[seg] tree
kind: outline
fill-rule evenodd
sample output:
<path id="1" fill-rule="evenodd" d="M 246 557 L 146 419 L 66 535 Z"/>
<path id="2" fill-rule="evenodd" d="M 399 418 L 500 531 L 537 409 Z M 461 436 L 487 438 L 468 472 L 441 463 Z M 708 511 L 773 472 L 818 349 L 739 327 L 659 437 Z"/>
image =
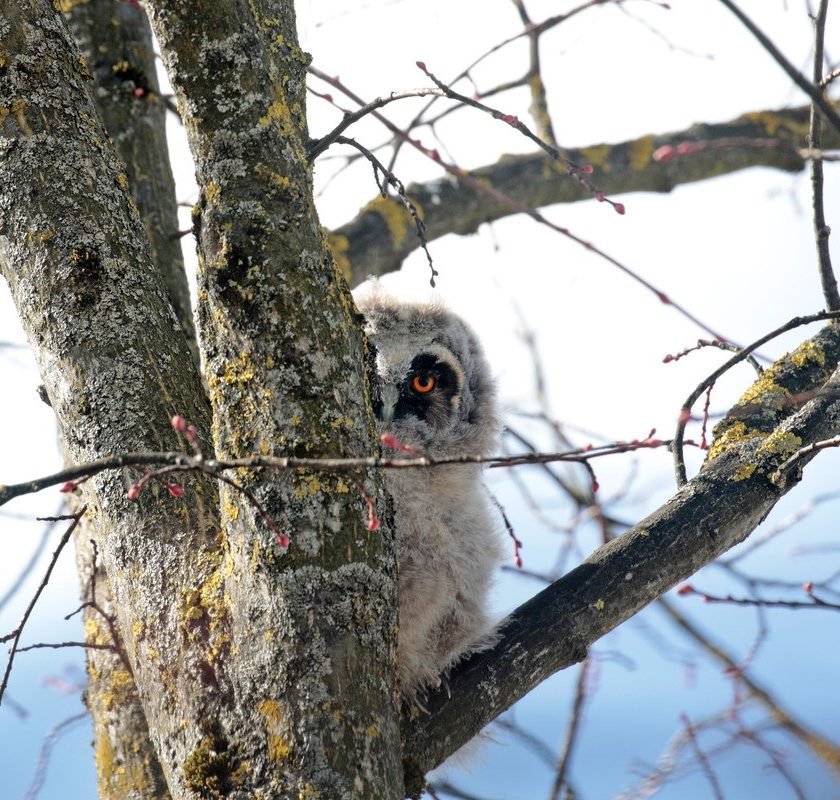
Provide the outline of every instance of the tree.
<path id="1" fill-rule="evenodd" d="M 192 220 L 199 251 L 197 343 L 179 254 L 173 248 L 175 198 L 161 137 L 164 108 L 155 80 L 151 41 L 140 7 L 111 0 L 59 4 L 86 58 L 80 60 L 59 12 L 42 0 L 25 5 L 5 4 L 2 61 L 2 266 L 40 367 L 68 463 L 83 466 L 116 453 L 140 474 L 87 466 L 61 477 L 78 494 L 75 520 L 89 647 L 89 705 L 94 716 L 101 796 L 307 796 L 392 798 L 419 791 L 425 774 L 522 695 L 557 670 L 581 660 L 591 643 L 747 536 L 797 480 L 804 465 L 837 436 L 836 389 L 840 339 L 833 323 L 767 370 L 720 423 L 706 464 L 691 481 L 677 463 L 681 488 L 670 501 L 514 612 L 496 649 L 468 661 L 427 704 L 429 714 L 400 714 L 393 687 L 395 607 L 392 538 L 379 461 L 367 389 L 365 346 L 341 270 L 355 276 L 394 269 L 416 240 L 411 235 L 422 208 L 427 240 L 514 212 L 545 220 L 533 207 L 632 189 L 662 187 L 760 163 L 801 169 L 803 110 L 781 112 L 599 150 L 599 173 L 588 172 L 595 150 L 552 152 L 536 171 L 534 155 L 462 174 L 435 150 L 426 153 L 460 179 L 457 185 L 407 188 L 407 213 L 396 199 L 383 198 L 326 240 L 313 203 L 311 160 L 328 141 L 310 142 L 303 105 L 308 58 L 298 47 L 291 2 L 146 2 L 189 138 L 201 192 Z M 825 251 L 820 260 L 829 320 L 839 303 Z M 552 149 L 553 132 L 540 113 L 538 82 L 533 81 L 537 128 Z M 840 137 L 828 107 L 824 142 L 811 148 L 831 147 Z M 717 375 L 693 392 L 681 426 Z M 471 99 L 438 82 L 437 91 L 466 104 Z M 382 529 L 369 531 L 369 505 L 384 519 Z M 400 189 L 392 172 L 375 160 L 382 180 Z M 623 449 L 661 445 L 652 435 Z M 590 456 L 578 450 L 561 457 L 588 464 Z M 520 119 L 501 113 L 502 121 L 518 128 Z M 3 500 L 25 490 L 6 487 Z M 556 164 L 571 176 L 558 182 Z M 828 235 L 818 217 L 819 241 Z"/>

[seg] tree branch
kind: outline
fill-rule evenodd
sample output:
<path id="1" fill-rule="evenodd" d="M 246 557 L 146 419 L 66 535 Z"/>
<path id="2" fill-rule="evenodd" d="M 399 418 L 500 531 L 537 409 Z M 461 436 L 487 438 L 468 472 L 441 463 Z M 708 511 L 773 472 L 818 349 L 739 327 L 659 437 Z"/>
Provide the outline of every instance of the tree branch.
<path id="1" fill-rule="evenodd" d="M 739 20 L 759 42 L 768 53 L 803 92 L 808 95 L 837 133 L 840 133 L 840 116 L 819 89 L 819 81 L 812 83 L 792 65 L 775 45 L 732 0 L 720 0 Z"/>
<path id="2" fill-rule="evenodd" d="M 813 219 L 820 277 L 827 308 L 833 310 L 840 308 L 840 295 L 832 266 L 829 244 L 830 228 L 826 223 L 824 206 L 823 185 L 823 159 L 817 156 L 810 159 Z M 813 85 L 822 97 L 826 97 L 823 82 L 824 42 L 828 0 L 821 0 L 814 20 L 815 40 L 813 70 Z M 821 153 L 823 145 L 822 136 L 822 120 L 816 102 L 811 104 L 809 139 L 809 147 L 817 153 Z"/>
<path id="3" fill-rule="evenodd" d="M 668 192 L 678 186 L 760 165 L 797 173 L 806 163 L 801 151 L 807 141 L 809 109 L 803 108 L 756 111 L 724 123 L 695 125 L 680 132 L 645 136 L 615 144 L 600 144 L 579 148 L 563 148 L 563 154 L 576 164 L 590 164 L 596 168 L 592 179 L 601 191 L 611 195 L 637 191 Z M 417 247 L 409 214 L 403 214 L 404 232 L 390 212 L 388 223 L 378 201 L 366 205 L 355 219 L 332 232 L 329 239 L 337 260 L 355 285 L 370 275 L 380 275 L 398 269 L 405 257 Z M 468 176 L 531 208 L 590 199 L 591 194 L 557 164 L 540 152 L 523 155 L 504 156 L 496 163 L 469 171 Z M 449 233 L 473 234 L 482 224 L 520 212 L 450 177 L 408 186 L 406 192 L 422 212 L 429 242 Z M 825 132 L 823 148 L 840 147 L 840 135 L 832 128 Z M 658 160 L 654 157 L 662 147 L 672 146 L 677 157 Z M 680 143 L 704 144 L 680 155 L 676 149 Z"/>
<path id="4" fill-rule="evenodd" d="M 456 668 L 449 680 L 449 689 L 432 693 L 426 704 L 429 713 L 404 720 L 403 731 L 407 791 L 418 793 L 423 775 L 468 740 L 496 716 L 553 673 L 585 658 L 589 646 L 676 584 L 747 537 L 795 482 L 777 486 L 767 478 L 799 445 L 822 440 L 840 432 L 840 369 L 836 369 L 840 347 L 840 333 L 832 325 L 820 333 L 835 346 L 834 359 L 824 361 L 824 390 L 799 410 L 792 411 L 771 431 L 742 438 L 719 451 L 696 477 L 679 489 L 668 502 L 624 534 L 601 547 L 576 568 L 518 608 L 505 622 L 498 645 L 488 652 L 478 654 Z"/>

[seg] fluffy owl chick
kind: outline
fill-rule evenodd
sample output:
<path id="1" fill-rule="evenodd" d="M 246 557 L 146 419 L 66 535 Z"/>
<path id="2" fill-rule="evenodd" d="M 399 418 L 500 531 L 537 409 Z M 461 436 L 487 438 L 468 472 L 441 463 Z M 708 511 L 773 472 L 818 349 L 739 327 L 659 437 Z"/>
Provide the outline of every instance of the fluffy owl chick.
<path id="1" fill-rule="evenodd" d="M 412 698 L 426 687 L 439 684 L 441 675 L 464 656 L 493 645 L 495 627 L 486 607 L 494 571 L 503 558 L 498 515 L 482 482 L 480 465 L 437 466 L 429 469 L 386 470 L 386 482 L 394 502 L 399 578 L 398 678 L 404 698 Z M 457 316 L 438 304 L 405 304 L 377 291 L 356 301 L 366 320 L 366 333 L 375 350 L 374 404 L 380 433 L 387 433 L 430 456 L 490 455 L 495 449 L 500 428 L 491 373 L 475 334 Z"/>

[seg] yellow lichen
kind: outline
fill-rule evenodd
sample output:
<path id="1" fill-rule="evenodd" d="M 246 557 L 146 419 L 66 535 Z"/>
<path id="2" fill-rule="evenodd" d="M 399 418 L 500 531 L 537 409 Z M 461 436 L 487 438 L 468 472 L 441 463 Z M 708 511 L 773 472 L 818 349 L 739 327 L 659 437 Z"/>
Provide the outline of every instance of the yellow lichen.
<path id="1" fill-rule="evenodd" d="M 231 521 L 237 521 L 239 514 L 239 507 L 234 501 L 233 497 L 230 492 L 226 492 L 223 499 L 223 513 L 226 518 Z"/>
<path id="2" fill-rule="evenodd" d="M 259 119 L 259 125 L 265 127 L 275 122 L 279 129 L 280 134 L 286 137 L 291 136 L 294 130 L 292 119 L 289 107 L 282 89 L 276 87 L 275 92 L 276 100 L 270 104 L 264 116 Z"/>
<path id="3" fill-rule="evenodd" d="M 654 148 L 653 146 L 654 138 L 651 134 L 640 138 L 630 143 L 629 147 L 630 165 L 632 169 L 638 171 L 643 169 L 650 164 Z"/>
<path id="4" fill-rule="evenodd" d="M 288 177 L 281 174 L 262 165 L 257 165 L 255 168 L 255 172 L 259 175 L 266 177 L 274 184 L 286 190 L 292 190 L 296 188 L 296 184 Z M 263 124 L 262 118 L 260 121 Z"/>
<path id="5" fill-rule="evenodd" d="M 85 621 L 84 627 L 85 635 L 85 639 L 87 643 L 100 646 L 110 644 L 110 638 L 106 636 L 97 618 L 89 617 Z"/>
<path id="6" fill-rule="evenodd" d="M 240 786 L 245 783 L 248 777 L 248 772 L 250 768 L 250 763 L 247 761 L 242 761 L 230 775 L 231 780 L 235 785 Z"/>
<path id="7" fill-rule="evenodd" d="M 791 395 L 790 391 L 776 383 L 775 379 L 778 372 L 778 367 L 773 365 L 762 373 L 757 379 L 743 394 L 737 404 L 741 406 L 748 406 L 752 405 L 779 410 L 785 408 Z"/>
<path id="8" fill-rule="evenodd" d="M 230 758 L 226 750 L 225 743 L 215 736 L 205 736 L 198 744 L 194 750 L 187 755 L 183 765 L 184 777 L 188 788 L 201 798 L 214 798 L 223 796 L 226 792 L 226 785 L 232 772 Z"/>
<path id="9" fill-rule="evenodd" d="M 735 471 L 732 478 L 733 481 L 742 481 L 750 478 L 756 470 L 756 464 L 745 464 L 738 467 Z"/>
<path id="10" fill-rule="evenodd" d="M 769 454 L 781 456 L 784 460 L 799 450 L 802 445 L 802 438 L 789 431 L 781 431 L 777 430 L 770 434 L 761 445 L 758 450 L 758 454 Z"/>
<path id="11" fill-rule="evenodd" d="M 768 111 L 762 112 L 752 112 L 745 114 L 742 118 L 762 128 L 768 137 L 775 138 L 779 130 L 788 132 L 798 136 L 805 136 L 808 132 L 808 121 L 800 123 L 787 117 Z"/>
<path id="12" fill-rule="evenodd" d="M 328 246 L 332 253 L 335 264 L 347 282 L 350 282 L 352 278 L 352 270 L 351 263 L 347 254 L 349 252 L 350 242 L 348 237 L 330 232 L 326 232 L 326 241 Z"/>
<path id="13" fill-rule="evenodd" d="M 222 376 L 222 380 L 227 384 L 244 386 L 250 384 L 253 380 L 255 376 L 255 369 L 249 353 L 241 353 L 238 357 L 225 363 L 225 367 Z"/>
<path id="14" fill-rule="evenodd" d="M 380 196 L 368 203 L 363 211 L 378 214 L 384 221 L 394 245 L 399 248 L 405 242 L 407 235 L 416 228 L 410 213 L 406 210 L 402 204 L 392 198 Z"/>
<path id="15" fill-rule="evenodd" d="M 97 730 L 95 738 L 96 739 L 95 758 L 99 786 L 110 786 L 112 777 L 114 774 L 114 755 L 113 746 L 110 740 L 107 730 Z"/>
<path id="16" fill-rule="evenodd" d="M 605 604 L 604 600 L 599 598 L 593 605 L 596 610 L 601 611 L 605 608 Z"/>
<path id="17" fill-rule="evenodd" d="M 587 147 L 581 150 L 581 155 L 584 161 L 594 167 L 599 168 L 606 172 L 609 171 L 608 164 L 608 160 L 612 150 L 612 146 L 607 144 L 603 144 Z"/>
<path id="18" fill-rule="evenodd" d="M 760 431 L 753 429 L 748 429 L 744 423 L 739 421 L 734 423 L 716 436 L 708 452 L 707 460 L 711 461 L 731 449 L 747 441 L 764 436 Z"/>
<path id="19" fill-rule="evenodd" d="M 58 11 L 64 13 L 70 12 L 75 6 L 85 4 L 89 2 L 89 0 L 53 0 L 53 7 Z"/>
<path id="20" fill-rule="evenodd" d="M 182 593 L 180 605 L 180 616 L 189 635 L 193 638 L 206 636 L 209 646 L 206 656 L 208 663 L 216 661 L 230 649 L 230 638 L 226 628 L 231 605 L 230 595 L 225 591 L 225 581 L 232 575 L 235 564 L 221 536 L 217 540 L 215 549 L 202 554 L 200 561 L 207 566 L 205 576 L 196 587 L 185 589 Z"/>
<path id="21" fill-rule="evenodd" d="M 647 537 L 650 535 L 650 531 L 646 529 L 643 529 L 638 532 L 639 536 L 643 537 Z"/>
<path id="22" fill-rule="evenodd" d="M 26 115 L 27 103 L 22 99 L 17 99 L 12 102 L 11 111 L 15 115 L 18 125 L 23 133 L 28 136 L 32 136 L 34 132 L 29 125 L 26 119 Z"/>
<path id="23" fill-rule="evenodd" d="M 127 177 L 124 173 L 120 172 L 117 176 L 117 182 L 119 186 L 123 189 L 128 189 L 128 185 L 129 185 Z"/>
<path id="24" fill-rule="evenodd" d="M 38 244 L 42 244 L 50 240 L 55 237 L 55 231 L 50 229 L 50 230 L 30 232 L 27 236 L 29 240 Z"/>
<path id="25" fill-rule="evenodd" d="M 286 737 L 288 730 L 288 723 L 287 716 L 279 702 L 272 699 L 265 699 L 259 703 L 258 709 L 264 719 L 266 729 L 268 758 L 275 764 L 285 761 L 289 756 L 291 749 Z"/>
<path id="26" fill-rule="evenodd" d="M 319 476 L 303 473 L 299 477 L 299 482 L 294 491 L 296 497 L 301 498 L 314 495 L 321 491 L 323 487 Z"/>
<path id="27" fill-rule="evenodd" d="M 216 182 L 211 180 L 206 185 L 204 188 L 204 193 L 207 203 L 216 203 L 219 201 L 221 194 L 221 188 Z"/>
<path id="28" fill-rule="evenodd" d="M 117 669 L 108 674 L 104 690 L 101 694 L 101 700 L 103 707 L 106 711 L 110 711 L 117 707 L 123 706 L 133 697 L 134 681 L 131 673 L 124 669 Z"/>
<path id="29" fill-rule="evenodd" d="M 824 368 L 826 359 L 824 350 L 817 345 L 812 341 L 804 341 L 789 357 L 790 361 L 799 368 L 803 367 L 810 361 Z"/>

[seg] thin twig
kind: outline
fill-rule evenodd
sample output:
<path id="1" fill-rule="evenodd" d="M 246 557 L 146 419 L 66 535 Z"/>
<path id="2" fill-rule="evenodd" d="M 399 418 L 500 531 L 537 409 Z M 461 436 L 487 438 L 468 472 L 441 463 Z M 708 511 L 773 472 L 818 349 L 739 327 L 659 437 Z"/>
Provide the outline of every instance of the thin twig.
<path id="1" fill-rule="evenodd" d="M 810 455 L 820 450 L 837 447 L 840 447 L 840 436 L 836 436 L 832 438 L 812 443 L 798 450 L 783 462 L 774 473 L 770 476 L 770 480 L 774 483 L 779 484 L 788 471 L 796 464 Z"/>
<path id="2" fill-rule="evenodd" d="M 542 139 L 530 130 L 517 116 L 505 113 L 467 96 L 457 92 L 437 78 L 426 66 L 423 62 L 418 61 L 417 65 L 436 85 L 448 97 L 490 115 L 495 119 L 500 120 L 517 130 L 533 142 L 555 161 L 556 161 L 589 192 L 600 201 L 609 203 L 620 215 L 625 213 L 624 205 L 607 198 L 604 193 L 597 189 L 586 176 L 592 172 L 592 167 L 579 165 L 571 161 L 556 147 Z"/>
<path id="3" fill-rule="evenodd" d="M 703 772 L 710 784 L 715 800 L 724 800 L 724 796 L 717 776 L 714 772 L 712 768 L 707 755 L 701 748 L 697 739 L 695 727 L 689 718 L 686 714 L 682 714 L 681 719 L 686 731 L 688 741 L 700 765 Z"/>
<path id="4" fill-rule="evenodd" d="M 223 481 L 221 473 L 228 470 L 244 469 L 295 470 L 318 470 L 328 472 L 343 472 L 364 469 L 403 469 L 432 468 L 452 465 L 485 464 L 492 468 L 551 463 L 563 461 L 583 464 L 595 458 L 644 449 L 669 448 L 672 442 L 649 437 L 555 452 L 538 452 L 499 456 L 464 455 L 437 458 L 424 455 L 394 458 L 372 457 L 340 458 L 304 458 L 256 455 L 239 459 L 219 460 L 206 459 L 177 451 L 141 452 L 109 456 L 66 469 L 56 473 L 19 484 L 0 486 L 0 505 L 20 496 L 60 484 L 66 484 L 110 470 L 128 467 L 158 466 L 157 473 L 198 472 Z"/>
<path id="5" fill-rule="evenodd" d="M 728 594 L 723 596 L 711 595 L 696 589 L 690 584 L 685 584 L 678 589 L 677 593 L 684 596 L 691 595 L 698 595 L 704 602 L 716 604 L 724 604 L 747 607 L 766 608 L 780 608 L 792 610 L 796 610 L 805 608 L 810 609 L 840 610 L 840 604 L 829 602 L 814 595 L 811 586 L 806 583 L 806 591 L 810 599 L 809 601 L 778 600 L 770 600 L 758 597 L 752 598 L 735 597 Z"/>
<path id="6" fill-rule="evenodd" d="M 821 158 L 811 158 L 810 164 L 813 218 L 820 278 L 827 309 L 832 310 L 840 309 L 840 295 L 832 266 L 829 247 L 830 227 L 826 224 L 824 204 L 824 186 L 823 163 Z M 828 0 L 821 0 L 814 20 L 815 36 L 813 71 L 813 83 L 820 95 L 824 97 L 825 89 L 822 85 L 823 72 L 825 27 L 828 4 Z M 814 151 L 820 151 L 822 147 L 821 117 L 815 101 L 811 105 L 809 136 L 809 147 Z"/>
<path id="7" fill-rule="evenodd" d="M 59 649 L 73 647 L 102 650 L 107 650 L 119 652 L 117 647 L 112 644 L 104 644 L 80 641 L 68 641 L 57 643 L 37 643 L 17 648 L 17 653 L 40 649 Z"/>
<path id="8" fill-rule="evenodd" d="M 453 164 L 449 163 L 442 158 L 437 150 L 428 148 L 392 123 L 375 110 L 372 115 L 379 120 L 394 134 L 437 163 L 464 186 L 493 200 L 501 206 L 515 212 L 525 214 L 541 224 L 568 238 L 580 246 L 605 260 L 655 295 L 660 302 L 671 307 L 714 338 L 728 342 L 728 337 L 721 335 L 636 272 L 592 243 L 574 234 L 568 229 L 550 221 L 539 211 L 501 192 Z M 364 101 L 336 78 L 330 76 L 310 66 L 309 71 L 347 95 L 361 106 L 365 105 Z"/>
<path id="9" fill-rule="evenodd" d="M 415 97 L 434 96 L 444 96 L 444 91 L 424 86 L 423 88 L 393 92 L 387 96 L 380 97 L 366 104 L 354 112 L 345 112 L 345 117 L 334 129 L 319 139 L 313 141 L 310 147 L 308 155 L 310 162 L 316 158 L 333 144 L 337 142 L 344 131 L 353 124 L 376 110 L 397 100 Z M 388 171 L 383 168 L 383 173 Z"/>
<path id="10" fill-rule="evenodd" d="M 374 176 L 383 198 L 388 196 L 384 186 L 379 181 L 378 175 L 380 171 L 384 178 L 396 191 L 400 201 L 413 219 L 418 239 L 427 259 L 431 273 L 430 284 L 435 288 L 435 277 L 439 274 L 435 268 L 425 234 L 425 225 L 422 220 L 416 206 L 407 195 L 404 184 L 368 149 L 352 138 L 337 136 L 335 140 L 340 143 L 346 144 L 354 147 L 370 162 L 374 170 Z"/>
<path id="11" fill-rule="evenodd" d="M 48 765 L 50 761 L 51 750 L 60 737 L 75 724 L 85 720 L 88 716 L 88 711 L 83 711 L 64 720 L 55 725 L 44 738 L 38 758 L 35 775 L 22 800 L 35 800 L 44 784 Z"/>
<path id="12" fill-rule="evenodd" d="M 840 133 L 840 116 L 817 88 L 793 66 L 773 43 L 740 9 L 732 0 L 720 0 L 720 2 L 730 10 L 754 36 L 762 46 L 802 91 L 806 93 L 823 114 L 828 122 Z"/>
<path id="13" fill-rule="evenodd" d="M 563 14 L 558 14 L 547 18 L 540 23 L 528 25 L 521 31 L 503 40 L 481 54 L 451 80 L 448 82 L 452 85 L 468 77 L 473 69 L 486 59 L 506 46 L 525 37 L 536 37 L 565 21 L 590 8 L 602 5 L 612 0 L 589 0 Z M 422 118 L 433 104 L 439 99 L 435 97 L 430 100 L 408 124 L 405 129 L 405 133 L 409 133 L 420 124 L 429 124 Z M 400 147 L 406 142 L 406 138 L 399 137 L 395 143 L 390 165 L 393 169 Z M 496 92 L 492 90 L 482 95 L 487 96 Z M 456 106 L 454 110 L 461 106 Z"/>
<path id="14" fill-rule="evenodd" d="M 568 783 L 568 773 L 572 754 L 577 740 L 581 722 L 584 702 L 586 695 L 586 687 L 590 662 L 587 658 L 582 663 L 578 673 L 573 703 L 561 753 L 558 762 L 552 787 L 549 796 L 549 800 L 560 800 L 562 790 Z"/>
<path id="15" fill-rule="evenodd" d="M 62 551 L 68 542 L 73 532 L 78 525 L 87 508 L 85 505 L 78 513 L 63 518 L 71 521 L 71 523 L 63 534 L 47 568 L 45 575 L 26 609 L 18 626 L 11 634 L 0 638 L 0 643 L 12 639 L 12 644 L 9 651 L 9 657 L 0 687 L 0 705 L 2 705 L 2 699 L 7 687 L 18 646 L 24 629 L 42 593 L 48 584 L 53 570 Z"/>
<path id="16" fill-rule="evenodd" d="M 43 528 L 40 540 L 32 552 L 27 563 L 17 574 L 13 583 L 0 598 L 0 610 L 2 610 L 12 597 L 17 593 L 28 577 L 39 560 L 46 546 L 55 524 L 53 520 Z"/>

